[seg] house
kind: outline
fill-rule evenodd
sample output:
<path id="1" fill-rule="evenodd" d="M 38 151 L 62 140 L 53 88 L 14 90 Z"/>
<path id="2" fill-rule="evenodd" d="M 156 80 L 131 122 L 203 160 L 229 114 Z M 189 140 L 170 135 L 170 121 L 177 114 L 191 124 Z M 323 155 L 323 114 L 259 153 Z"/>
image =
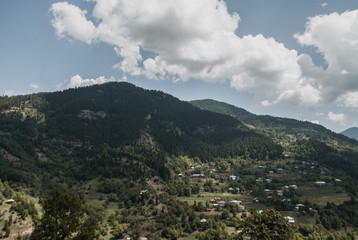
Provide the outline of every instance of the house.
<path id="1" fill-rule="evenodd" d="M 243 202 L 239 200 L 232 200 L 231 203 L 240 204 Z"/>
<path id="2" fill-rule="evenodd" d="M 233 192 L 234 190 L 234 189 L 230 187 L 228 190 L 228 192 Z"/>
<path id="3" fill-rule="evenodd" d="M 297 185 L 290 185 L 288 186 L 292 189 L 297 189 Z"/>
<path id="4" fill-rule="evenodd" d="M 277 168 L 278 173 L 279 172 L 283 171 L 283 169 L 281 168 Z"/>
<path id="5" fill-rule="evenodd" d="M 309 208 L 310 213 L 314 216 L 316 216 L 318 214 L 318 210 L 311 208 Z"/>
<path id="6" fill-rule="evenodd" d="M 273 194 L 273 191 L 269 189 L 265 189 L 264 192 L 268 194 Z"/>
<path id="7" fill-rule="evenodd" d="M 326 184 L 326 182 L 322 181 L 317 181 L 313 183 L 317 186 L 322 186 Z"/>
<path id="8" fill-rule="evenodd" d="M 241 210 L 245 210 L 245 206 L 243 205 L 239 205 L 239 207 Z"/>
<path id="9" fill-rule="evenodd" d="M 279 196 L 283 196 L 283 190 L 277 190 L 277 195 Z"/>
<path id="10" fill-rule="evenodd" d="M 256 179 L 256 182 L 259 183 L 263 182 L 263 178 L 259 177 L 261 178 Z"/>
<path id="11" fill-rule="evenodd" d="M 259 203 L 259 202 L 258 198 L 254 198 L 253 201 L 255 203 Z"/>
<path id="12" fill-rule="evenodd" d="M 192 178 L 193 177 L 197 178 L 204 177 L 204 174 L 192 174 Z"/>
<path id="13" fill-rule="evenodd" d="M 224 201 L 218 201 L 217 204 L 222 207 L 225 207 L 226 202 Z"/>
<path id="14" fill-rule="evenodd" d="M 230 174 L 229 179 L 234 181 L 239 179 L 239 177 L 234 175 L 231 175 Z"/>
<path id="15" fill-rule="evenodd" d="M 270 179 L 265 179 L 266 183 L 271 183 L 273 181 Z"/>
<path id="16" fill-rule="evenodd" d="M 147 240 L 147 238 L 145 237 L 139 237 L 138 240 Z"/>
<path id="17" fill-rule="evenodd" d="M 305 204 L 296 204 L 295 208 L 294 209 L 295 211 L 299 211 L 300 208 L 305 206 L 303 205 Z"/>
<path id="18" fill-rule="evenodd" d="M 184 174 L 180 173 L 179 172 L 178 177 L 183 177 L 183 175 Z"/>
<path id="19" fill-rule="evenodd" d="M 271 169 L 271 171 L 269 171 L 269 174 L 273 174 L 274 173 Z"/>
<path id="20" fill-rule="evenodd" d="M 9 199 L 4 202 L 7 204 L 11 204 L 15 202 L 15 200 L 13 199 Z"/>
<path id="21" fill-rule="evenodd" d="M 339 183 L 343 181 L 339 179 L 335 179 L 335 182 Z"/>
<path id="22" fill-rule="evenodd" d="M 215 180 L 220 180 L 220 175 L 215 175 Z"/>
<path id="23" fill-rule="evenodd" d="M 208 221 L 204 218 L 203 218 L 199 221 L 202 223 L 206 223 Z"/>
<path id="24" fill-rule="evenodd" d="M 284 218 L 288 221 L 288 223 L 294 224 L 295 222 L 294 218 L 289 216 L 285 216 Z"/>

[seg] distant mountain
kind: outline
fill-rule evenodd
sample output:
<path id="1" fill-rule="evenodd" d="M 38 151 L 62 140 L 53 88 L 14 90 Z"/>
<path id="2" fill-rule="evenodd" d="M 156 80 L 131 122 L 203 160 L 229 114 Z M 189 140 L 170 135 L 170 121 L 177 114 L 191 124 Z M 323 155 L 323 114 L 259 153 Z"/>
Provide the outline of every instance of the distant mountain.
<path id="1" fill-rule="evenodd" d="M 340 133 L 341 134 L 346 136 L 350 138 L 358 140 L 358 127 L 354 127 L 350 128 Z"/>

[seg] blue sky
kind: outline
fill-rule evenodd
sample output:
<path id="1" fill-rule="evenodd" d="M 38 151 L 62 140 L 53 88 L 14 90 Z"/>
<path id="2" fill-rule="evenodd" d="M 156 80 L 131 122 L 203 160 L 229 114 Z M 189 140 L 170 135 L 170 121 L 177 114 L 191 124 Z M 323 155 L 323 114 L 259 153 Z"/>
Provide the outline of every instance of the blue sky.
<path id="1" fill-rule="evenodd" d="M 266 114 L 316 122 L 336 132 L 358 125 L 358 32 L 358 2 L 354 0 L 332 1 L 306 0 L 225 0 L 180 0 L 96 0 L 92 1 L 76 0 L 66 2 L 42 0 L 25 1 L 15 0 L 2 0 L 0 4 L 0 95 L 14 95 L 45 91 L 53 91 L 111 81 L 127 81 L 148 89 L 157 89 L 171 94 L 183 100 L 210 98 L 236 105 L 256 114 Z"/>

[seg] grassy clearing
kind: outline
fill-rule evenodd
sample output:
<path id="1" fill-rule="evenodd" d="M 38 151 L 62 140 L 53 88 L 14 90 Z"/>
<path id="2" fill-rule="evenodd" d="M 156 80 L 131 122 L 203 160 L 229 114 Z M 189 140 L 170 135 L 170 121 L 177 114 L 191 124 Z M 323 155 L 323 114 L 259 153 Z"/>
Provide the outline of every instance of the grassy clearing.
<path id="1" fill-rule="evenodd" d="M 341 192 L 341 188 L 337 188 L 330 184 L 326 185 L 328 186 L 316 187 L 311 186 L 313 187 L 308 186 L 300 187 L 297 191 L 302 194 L 302 197 L 300 197 L 301 202 L 302 201 L 308 200 L 308 201 L 316 204 L 321 206 L 325 206 L 328 202 L 332 202 L 336 204 L 341 204 L 345 201 L 349 201 L 349 197 L 347 193 L 343 191 Z"/>
<path id="2" fill-rule="evenodd" d="M 188 205 L 193 205 L 195 200 L 198 204 L 198 202 L 202 202 L 204 204 L 211 199 L 216 198 L 214 197 L 218 198 L 218 197 L 225 201 L 230 201 L 236 199 L 236 200 L 240 200 L 244 203 L 243 204 L 252 202 L 252 197 L 248 195 L 244 195 L 227 193 L 211 193 L 203 192 L 205 193 L 201 193 L 197 196 L 187 197 L 178 197 L 179 200 L 188 202 L 190 204 Z"/>
<path id="3" fill-rule="evenodd" d="M 189 236 L 179 238 L 179 240 L 195 240 L 196 238 L 195 237 L 197 233 L 198 232 L 194 232 L 194 233 L 187 235 Z"/>

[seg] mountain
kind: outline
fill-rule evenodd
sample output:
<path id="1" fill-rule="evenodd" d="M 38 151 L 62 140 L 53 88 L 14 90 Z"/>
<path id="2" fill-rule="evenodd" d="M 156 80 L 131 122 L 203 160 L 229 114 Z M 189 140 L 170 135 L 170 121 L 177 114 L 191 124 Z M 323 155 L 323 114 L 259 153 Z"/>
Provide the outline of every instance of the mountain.
<path id="1" fill-rule="evenodd" d="M 92 178 L 103 175 L 140 178 L 141 174 L 125 171 L 122 165 L 116 165 L 119 155 L 135 159 L 143 164 L 143 170 L 149 168 L 153 174 L 166 178 L 168 173 L 165 167 L 166 155 L 185 155 L 199 158 L 203 161 L 208 161 L 216 157 L 247 156 L 254 159 L 279 158 L 282 153 L 282 148 L 270 139 L 250 129 L 233 117 L 200 109 L 162 92 L 145 90 L 128 83 L 111 83 L 51 93 L 41 93 L 22 96 L 0 97 L 0 161 L 4 167 L 0 170 L 0 178 L 10 180 L 35 179 L 31 182 L 49 182 L 47 178 L 51 178 L 56 181 L 70 177 L 75 180 Z"/>
<path id="2" fill-rule="evenodd" d="M 358 140 L 358 127 L 353 127 L 351 128 L 350 128 L 340 133 L 341 134 L 353 139 Z"/>
<path id="3" fill-rule="evenodd" d="M 252 114 L 245 110 L 226 103 L 208 99 L 192 101 L 191 103 L 198 108 L 228 115 L 237 119 L 250 128 L 268 137 L 278 144 L 283 147 L 285 156 L 290 156 L 296 159 L 308 160 L 313 160 L 329 168 L 339 170 L 353 177 L 358 179 L 358 142 L 341 134 L 334 133 L 320 125 L 315 124 L 305 121 L 300 121 L 292 119 L 269 116 L 265 115 L 263 116 Z"/>
<path id="4" fill-rule="evenodd" d="M 310 139 L 310 138 L 322 141 L 329 145 L 340 148 L 357 150 L 357 141 L 350 139 L 345 136 L 336 133 L 320 125 L 305 121 L 300 121 L 293 119 L 284 118 L 265 115 L 255 115 L 241 108 L 222 102 L 209 99 L 199 100 L 191 101 L 191 104 L 201 109 L 219 113 L 231 116 L 237 119 L 253 130 L 254 129 L 263 134 L 268 136 L 284 146 L 294 143 L 297 140 Z"/>

